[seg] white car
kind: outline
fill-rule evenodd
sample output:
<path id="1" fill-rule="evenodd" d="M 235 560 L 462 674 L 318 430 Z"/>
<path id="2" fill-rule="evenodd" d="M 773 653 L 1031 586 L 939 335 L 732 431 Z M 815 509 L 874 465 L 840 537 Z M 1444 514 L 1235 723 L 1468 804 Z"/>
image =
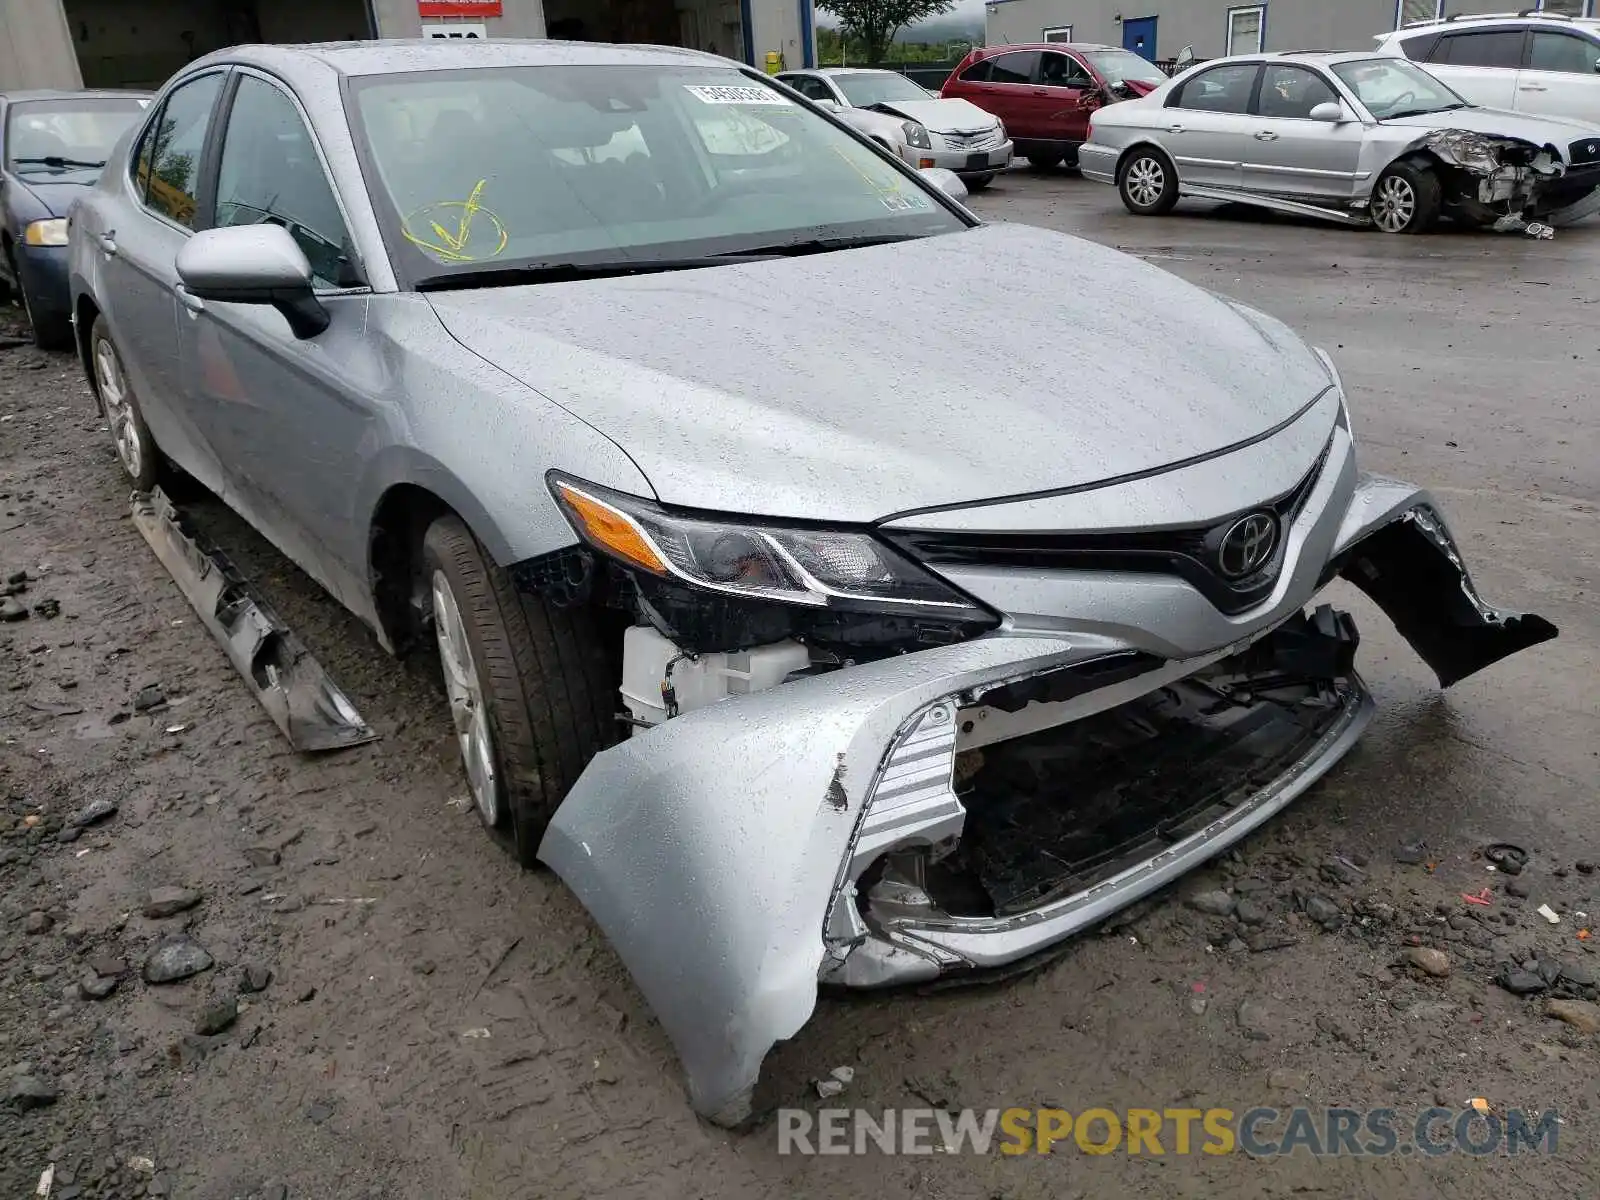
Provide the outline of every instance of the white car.
<path id="1" fill-rule="evenodd" d="M 879 69 L 839 68 L 782 72 L 777 78 L 803 95 L 837 112 L 839 116 L 914 167 L 954 170 L 970 190 L 981 190 L 1012 163 L 1014 148 L 1000 119 L 963 99 L 938 97 L 897 72 Z"/>
<path id="2" fill-rule="evenodd" d="M 1531 12 L 1479 17 L 1461 17 L 1416 23 L 1378 37 L 1380 52 L 1414 60 L 1470 102 L 1484 107 L 1600 123 L 1600 20 Z"/>

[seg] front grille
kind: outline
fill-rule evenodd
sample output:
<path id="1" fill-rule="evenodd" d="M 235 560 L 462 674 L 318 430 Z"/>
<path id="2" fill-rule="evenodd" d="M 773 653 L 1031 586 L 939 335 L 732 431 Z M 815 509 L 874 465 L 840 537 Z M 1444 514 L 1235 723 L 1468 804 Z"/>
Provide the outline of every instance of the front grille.
<path id="1" fill-rule="evenodd" d="M 1230 615 L 1244 612 L 1267 599 L 1276 584 L 1285 559 L 1289 531 L 1303 509 L 1327 461 L 1327 448 L 1316 464 L 1296 487 L 1281 497 L 1209 525 L 1169 530 L 1110 534 L 1071 532 L 980 533 L 882 529 L 881 534 L 930 566 L 972 567 L 976 566 L 1024 569 L 1113 571 L 1175 575 L 1190 583 L 1221 611 Z M 1244 578 L 1229 579 L 1220 572 L 1217 553 L 1221 539 L 1241 518 L 1256 512 L 1271 512 L 1278 522 L 1278 536 L 1271 556 L 1261 568 Z"/>
<path id="2" fill-rule="evenodd" d="M 1003 138 L 998 129 L 972 133 L 941 133 L 940 136 L 950 149 L 972 151 L 977 151 L 995 148 L 1003 144 Z"/>
<path id="3" fill-rule="evenodd" d="M 1568 156 L 1570 167 L 1583 167 L 1600 165 L 1600 137 L 1573 142 L 1570 146 Z"/>

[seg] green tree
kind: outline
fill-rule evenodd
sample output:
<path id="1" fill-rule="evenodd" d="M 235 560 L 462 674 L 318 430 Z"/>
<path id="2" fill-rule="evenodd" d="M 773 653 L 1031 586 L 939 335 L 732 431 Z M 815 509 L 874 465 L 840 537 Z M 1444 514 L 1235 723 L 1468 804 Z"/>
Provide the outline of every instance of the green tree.
<path id="1" fill-rule="evenodd" d="M 877 65 L 883 61 L 890 46 L 901 29 L 926 19 L 949 12 L 954 6 L 954 0 L 816 0 L 817 6 L 837 18 L 843 35 L 852 50 L 859 43 L 862 55 L 868 65 Z"/>

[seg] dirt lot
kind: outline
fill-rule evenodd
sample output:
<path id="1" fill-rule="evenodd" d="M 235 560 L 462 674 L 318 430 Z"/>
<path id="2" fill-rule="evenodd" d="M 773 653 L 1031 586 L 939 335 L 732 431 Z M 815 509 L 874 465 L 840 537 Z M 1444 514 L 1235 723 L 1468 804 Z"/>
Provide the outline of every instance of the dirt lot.
<path id="1" fill-rule="evenodd" d="M 915 1195 L 950 1197 L 1184 1196 L 1569 1197 L 1594 1191 L 1597 1036 L 1544 1014 L 1551 994 L 1592 999 L 1600 961 L 1578 933 L 1600 909 L 1600 728 L 1594 682 L 1600 675 L 1600 441 L 1593 406 L 1600 389 L 1600 222 L 1547 243 L 1454 234 L 1407 240 L 1204 210 L 1153 223 L 1125 218 L 1109 188 L 1014 172 L 975 203 L 987 216 L 1046 224 L 1125 248 L 1286 319 L 1338 355 L 1368 468 L 1428 483 L 1451 514 L 1488 597 L 1549 616 L 1563 636 L 1444 694 L 1376 612 L 1341 593 L 1363 629 L 1365 673 L 1384 708 L 1362 748 L 1292 810 L 1215 868 L 1024 979 L 971 990 L 823 1000 L 810 1026 L 769 1058 L 758 1105 L 820 1108 L 813 1081 L 842 1064 L 855 1071 L 842 1103 L 866 1107 L 1393 1107 L 1405 1115 L 1482 1096 L 1495 1109 L 1561 1110 L 1557 1155 L 1359 1159 L 1086 1156 L 1066 1144 L 1050 1156 L 780 1157 L 772 1119 L 739 1136 L 699 1124 L 688 1111 L 672 1050 L 597 930 L 553 876 L 520 873 L 481 835 L 464 799 L 443 705 L 426 671 L 388 661 L 365 632 L 212 501 L 193 510 L 291 622 L 383 737 L 374 745 L 315 761 L 292 754 L 132 528 L 112 452 L 72 357 L 0 348 L 0 577 L 26 570 L 28 619 L 0 625 L 0 1197 L 25 1196 L 54 1161 L 56 1197 L 469 1197 Z M 182 933 L 212 961 L 187 982 L 147 984 L 140 971 L 157 942 Z M 1477 855 L 1491 841 L 1527 847 L 1531 864 L 1513 881 Z M 1209 916 L 1184 900 L 1221 885 L 1249 901 L 1242 916 Z M 1554 985 L 1514 996 L 1494 976 L 1534 958 Z M 1409 943 L 1444 951 L 1450 973 L 1437 979 L 1401 962 Z M 1488 907 L 1461 899 L 1488 886 Z"/>

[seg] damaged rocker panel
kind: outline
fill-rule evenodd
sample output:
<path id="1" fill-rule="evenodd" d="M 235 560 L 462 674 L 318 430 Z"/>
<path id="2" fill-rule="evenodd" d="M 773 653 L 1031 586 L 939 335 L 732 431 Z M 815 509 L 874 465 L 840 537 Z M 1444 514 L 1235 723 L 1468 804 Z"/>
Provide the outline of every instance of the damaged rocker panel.
<path id="1" fill-rule="evenodd" d="M 185 523 L 181 514 L 160 488 L 132 496 L 132 515 L 134 524 L 268 713 L 292 746 L 301 753 L 336 749 L 372 742 L 377 737 L 341 690 L 290 629 L 220 551 Z"/>

